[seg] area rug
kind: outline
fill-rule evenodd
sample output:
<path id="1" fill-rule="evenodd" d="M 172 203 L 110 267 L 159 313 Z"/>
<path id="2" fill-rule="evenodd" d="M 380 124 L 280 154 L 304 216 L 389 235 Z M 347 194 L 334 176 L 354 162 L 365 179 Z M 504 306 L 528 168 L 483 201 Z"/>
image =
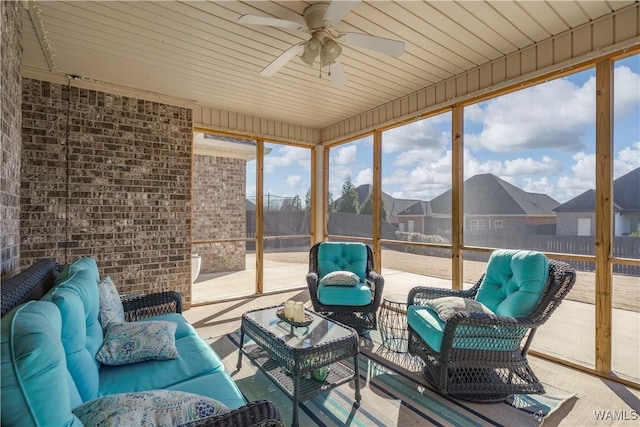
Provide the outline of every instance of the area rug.
<path id="1" fill-rule="evenodd" d="M 380 346 L 380 336 L 374 332 L 370 336 L 361 338 L 359 362 L 360 383 L 362 398 L 360 406 L 355 404 L 353 381 L 312 398 L 301 403 L 299 412 L 300 426 L 514 426 L 539 426 L 565 403 L 575 398 L 575 394 L 545 385 L 547 395 L 521 395 L 501 403 L 480 404 L 444 397 L 432 390 L 424 381 L 420 361 L 407 354 L 389 351 Z M 241 370 L 236 369 L 238 357 L 239 332 L 214 338 L 209 344 L 223 360 L 226 369 L 248 399 L 270 399 L 277 405 L 286 421 L 286 425 L 291 425 L 291 400 L 244 355 Z M 346 359 L 343 363 L 353 369 L 353 360 Z"/>

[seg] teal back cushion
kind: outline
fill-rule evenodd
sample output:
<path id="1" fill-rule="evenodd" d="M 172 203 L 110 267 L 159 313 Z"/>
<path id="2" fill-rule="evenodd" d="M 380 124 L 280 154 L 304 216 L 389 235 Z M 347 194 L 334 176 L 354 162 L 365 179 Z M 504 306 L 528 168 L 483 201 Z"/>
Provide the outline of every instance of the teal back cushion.
<path id="1" fill-rule="evenodd" d="M 66 265 L 57 277 L 54 284 L 56 285 L 65 281 L 74 273 L 81 270 L 89 270 L 94 279 L 95 279 L 96 283 L 100 282 L 100 278 L 96 260 L 91 257 L 81 257 L 71 263 Z"/>
<path id="2" fill-rule="evenodd" d="M 41 301 L 31 301 L 16 308 L 2 318 L 1 335 L 1 426 L 81 426 L 80 421 L 72 414 L 71 409 L 81 403 L 74 382 L 70 380 L 66 365 L 64 348 L 61 343 L 61 317 L 59 311 L 53 303 Z"/>
<path id="3" fill-rule="evenodd" d="M 367 256 L 366 246 L 361 243 L 324 242 L 319 245 L 317 255 L 318 271 L 319 279 L 329 273 L 336 271 L 349 271 L 354 273 L 359 276 L 362 283 L 366 278 Z"/>
<path id="4" fill-rule="evenodd" d="M 66 279 L 58 283 L 56 287 L 42 299 L 49 299 L 59 308 L 62 319 L 62 341 L 65 351 L 69 370 L 83 401 L 91 400 L 98 396 L 99 380 L 99 363 L 94 359 L 103 342 L 103 330 L 98 320 L 99 306 L 98 278 L 91 269 L 79 269 L 70 274 Z"/>
<path id="5" fill-rule="evenodd" d="M 547 257 L 540 252 L 519 250 L 498 250 L 493 252 L 489 259 L 485 275 L 476 295 L 476 300 L 482 303 L 496 314 L 502 316 L 523 317 L 529 315 L 535 308 L 543 295 L 549 272 L 549 263 Z"/>

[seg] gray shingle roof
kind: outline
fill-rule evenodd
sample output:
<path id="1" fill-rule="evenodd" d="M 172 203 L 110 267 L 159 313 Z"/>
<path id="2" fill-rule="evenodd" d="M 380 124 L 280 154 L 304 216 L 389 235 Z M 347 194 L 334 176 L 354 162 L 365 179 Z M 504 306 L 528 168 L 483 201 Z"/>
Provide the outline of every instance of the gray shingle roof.
<path id="1" fill-rule="evenodd" d="M 480 215 L 553 215 L 553 209 L 560 204 L 549 196 L 545 194 L 527 192 L 491 174 L 480 174 L 467 179 L 464 183 L 464 204 L 465 214 Z M 451 214 L 451 189 L 430 201 L 433 214 Z"/>
<path id="2" fill-rule="evenodd" d="M 614 210 L 621 213 L 640 212 L 640 168 L 638 168 L 620 177 L 613 182 Z M 555 208 L 554 212 L 593 212 L 595 209 L 595 190 L 591 189 L 586 191 Z"/>

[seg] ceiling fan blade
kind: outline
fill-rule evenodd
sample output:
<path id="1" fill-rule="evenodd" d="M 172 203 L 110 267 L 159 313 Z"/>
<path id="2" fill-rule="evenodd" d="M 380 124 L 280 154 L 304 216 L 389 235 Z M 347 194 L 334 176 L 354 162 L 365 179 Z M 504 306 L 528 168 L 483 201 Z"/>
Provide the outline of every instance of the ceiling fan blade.
<path id="1" fill-rule="evenodd" d="M 336 59 L 334 63 L 329 66 L 323 68 L 329 72 L 330 72 L 330 77 L 333 85 L 338 88 L 342 88 L 346 86 L 347 82 L 347 78 L 342 64 L 339 59 Z"/>
<path id="2" fill-rule="evenodd" d="M 338 24 L 348 12 L 352 10 L 360 1 L 358 0 L 353 1 L 351 0 L 333 0 L 329 5 L 324 15 L 323 20 L 324 23 L 329 26 L 332 27 Z"/>
<path id="3" fill-rule="evenodd" d="M 244 24 L 259 25 L 263 25 L 276 27 L 288 29 L 296 31 L 305 30 L 306 26 L 296 22 L 275 18 L 253 15 L 242 15 L 237 21 Z"/>
<path id="4" fill-rule="evenodd" d="M 343 33 L 343 43 L 350 46 L 356 46 L 365 48 L 396 57 L 400 57 L 404 51 L 405 47 L 405 43 L 402 41 L 380 37 L 367 34 L 353 33 Z"/>
<path id="5" fill-rule="evenodd" d="M 259 73 L 263 76 L 268 77 L 273 76 L 277 72 L 285 65 L 295 56 L 303 52 L 304 48 L 304 42 L 301 42 L 292 46 L 288 49 L 284 51 L 281 55 L 276 58 Z"/>

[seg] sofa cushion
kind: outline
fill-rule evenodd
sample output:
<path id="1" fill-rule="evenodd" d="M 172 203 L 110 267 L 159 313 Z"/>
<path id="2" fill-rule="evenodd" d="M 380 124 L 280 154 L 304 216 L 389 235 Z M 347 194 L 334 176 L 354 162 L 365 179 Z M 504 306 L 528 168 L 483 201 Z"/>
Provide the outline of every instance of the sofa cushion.
<path id="1" fill-rule="evenodd" d="M 186 336 L 192 335 L 197 335 L 197 332 L 194 327 L 185 320 L 181 313 L 169 313 L 138 320 L 138 322 L 151 321 L 169 321 L 175 323 L 177 327 L 175 334 L 175 339 L 177 340 Z"/>
<path id="2" fill-rule="evenodd" d="M 418 335 L 434 350 L 440 352 L 442 341 L 445 323 L 431 307 L 425 306 L 410 305 L 407 309 L 407 322 Z"/>
<path id="3" fill-rule="evenodd" d="M 31 301 L 17 307 L 2 318 L 1 327 L 1 426 L 41 426 L 45 425 L 66 426 L 81 426 L 80 421 L 71 413 L 71 408 L 81 402 L 75 384 L 70 378 L 66 365 L 65 352 L 61 342 L 61 331 L 62 325 L 59 311 L 53 303 L 40 301 Z"/>
<path id="4" fill-rule="evenodd" d="M 318 272 L 318 276 L 321 278 L 331 272 L 339 270 L 354 272 L 359 278 L 362 283 L 366 278 L 367 256 L 367 250 L 365 245 L 361 243 L 329 242 L 324 242 L 319 245 L 317 254 Z"/>
<path id="5" fill-rule="evenodd" d="M 104 331 L 110 322 L 116 322 L 121 323 L 125 321 L 123 306 L 119 295 L 117 289 L 110 276 L 108 276 L 98 283 L 99 299 L 99 321 Z"/>
<path id="6" fill-rule="evenodd" d="M 152 360 L 140 363 L 115 366 L 102 365 L 100 370 L 99 395 L 103 396 L 108 394 L 166 388 L 187 379 L 223 370 L 224 367 L 220 359 L 203 340 L 196 335 L 189 335 L 176 340 L 176 347 L 178 351 L 179 357 L 171 360 Z"/>
<path id="7" fill-rule="evenodd" d="M 529 315 L 537 305 L 543 295 L 549 274 L 549 263 L 545 255 L 539 252 L 519 250 L 495 250 L 489 258 L 485 275 L 476 295 L 476 300 L 481 302 L 496 314 L 501 316 L 524 317 Z"/>
<path id="8" fill-rule="evenodd" d="M 327 305 L 354 306 L 365 306 L 371 303 L 372 297 L 372 291 L 366 283 L 361 282 L 353 286 L 345 287 L 347 286 L 319 285 L 317 293 L 318 299 L 322 304 Z"/>
<path id="9" fill-rule="evenodd" d="M 57 285 L 51 292 L 44 296 L 42 300 L 50 300 L 59 308 L 62 320 L 62 343 L 65 349 L 68 369 L 75 382 L 83 402 L 97 397 L 99 376 L 98 371 L 99 364 L 95 359 L 95 355 L 102 345 L 103 339 L 103 330 L 98 320 L 99 306 L 99 299 L 96 275 L 89 269 L 78 269 Z"/>
<path id="10" fill-rule="evenodd" d="M 55 280 L 54 285 L 57 285 L 65 281 L 74 273 L 81 270 L 88 270 L 96 283 L 100 281 L 99 271 L 97 265 L 97 263 L 95 259 L 91 257 L 81 257 L 69 264 L 65 265 L 63 269 Z"/>
<path id="11" fill-rule="evenodd" d="M 103 345 L 95 356 L 100 363 L 107 365 L 120 365 L 151 360 L 164 360 L 177 358 L 178 354 L 175 344 L 175 332 L 177 327 L 177 323 L 166 321 L 148 321 L 144 322 L 110 322 L 107 326 Z"/>
<path id="12" fill-rule="evenodd" d="M 217 400 L 195 394 L 168 390 L 152 390 L 154 391 L 116 394 L 95 399 L 73 409 L 73 413 L 81 420 L 86 427 L 96 426 L 105 427 L 136 426 L 183 426 L 193 422 L 203 420 L 216 415 L 222 415 L 229 412 L 229 408 Z"/>
<path id="13" fill-rule="evenodd" d="M 215 399 L 223 403 L 228 407 L 232 409 L 236 409 L 247 404 L 247 402 L 242 393 L 228 373 L 223 370 L 219 371 L 183 381 L 167 388 L 170 389 L 194 393 Z"/>

